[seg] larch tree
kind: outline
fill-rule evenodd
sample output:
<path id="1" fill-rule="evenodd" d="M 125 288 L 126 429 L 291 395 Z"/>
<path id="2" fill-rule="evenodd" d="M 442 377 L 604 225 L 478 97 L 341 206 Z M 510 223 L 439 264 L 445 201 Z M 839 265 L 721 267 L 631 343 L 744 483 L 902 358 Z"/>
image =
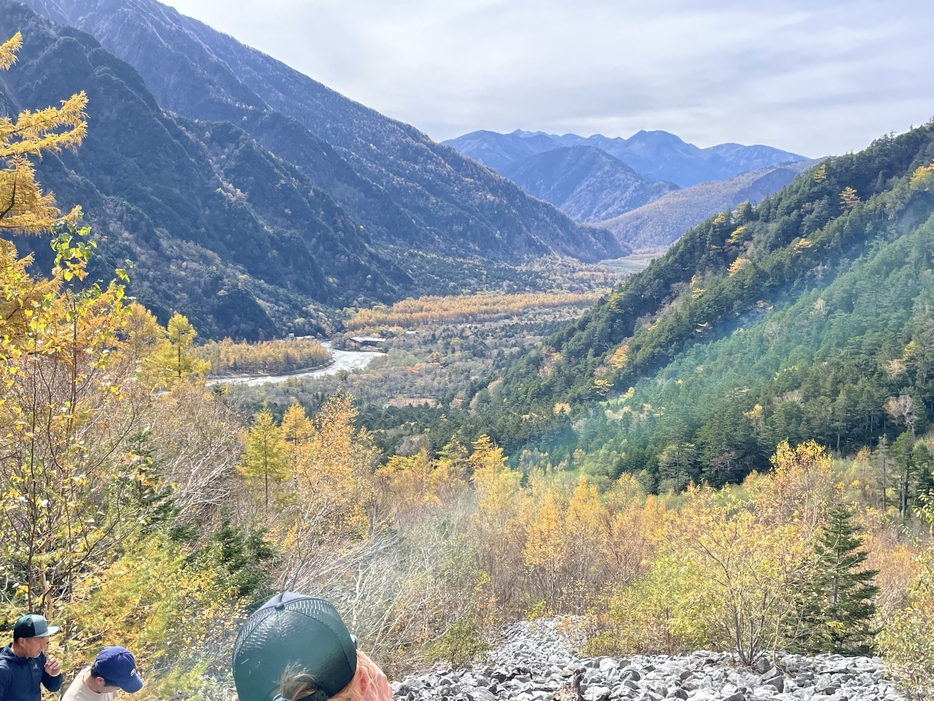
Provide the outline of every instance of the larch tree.
<path id="1" fill-rule="evenodd" d="M 8 606 L 52 614 L 54 603 L 71 599 L 77 586 L 133 528 L 140 511 L 141 465 L 126 440 L 137 427 L 139 394 L 133 381 L 138 365 L 126 343 L 125 272 L 105 287 L 87 280 L 87 266 L 94 244 L 86 239 L 89 229 L 75 230 L 80 208 L 62 216 L 51 193 L 43 193 L 29 159 L 79 146 L 86 132 L 84 93 L 78 93 L 58 107 L 20 113 L 16 119 L 0 118 L 0 235 L 53 233 L 54 262 L 50 279 L 33 278 L 27 271 L 31 258 L 18 258 L 13 242 L 0 239 L 0 425 L 5 426 L 0 439 L 0 577 L 16 585 L 5 591 Z M 23 38 L 18 34 L 0 46 L 0 69 L 12 67 Z"/>
<path id="2" fill-rule="evenodd" d="M 33 112 L 28 110 L 19 114 L 15 121 L 5 117 L 0 118 L 0 160 L 4 166 L 0 172 L 0 233 L 18 233 L 37 234 L 46 232 L 65 220 L 75 225 L 80 214 L 80 208 L 76 207 L 63 217 L 51 193 L 43 193 L 35 177 L 35 170 L 28 157 L 39 157 L 43 154 L 58 152 L 64 149 L 76 149 L 86 134 L 85 108 L 88 100 L 83 91 L 63 101 L 60 107 L 51 107 Z M 18 33 L 0 47 L 0 70 L 8 69 L 16 62 L 16 53 L 22 45 L 22 36 Z"/>
<path id="3" fill-rule="evenodd" d="M 243 476 L 252 482 L 260 484 L 264 498 L 264 512 L 269 515 L 271 490 L 286 478 L 288 467 L 288 455 L 282 429 L 276 425 L 273 415 L 267 407 L 254 415 L 254 420 L 246 438 L 246 450 L 240 465 L 239 470 Z"/>

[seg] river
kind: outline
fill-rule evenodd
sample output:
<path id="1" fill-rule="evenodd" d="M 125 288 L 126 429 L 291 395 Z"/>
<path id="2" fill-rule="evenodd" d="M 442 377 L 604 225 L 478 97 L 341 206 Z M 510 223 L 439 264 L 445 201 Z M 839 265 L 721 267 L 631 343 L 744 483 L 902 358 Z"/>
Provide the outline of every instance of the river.
<path id="1" fill-rule="evenodd" d="M 384 356 L 386 353 L 369 351 L 349 351 L 332 349 L 330 341 L 320 344 L 328 351 L 331 356 L 332 361 L 329 365 L 309 371 L 282 375 L 264 375 L 242 376 L 222 378 L 213 378 L 206 381 L 208 386 L 220 384 L 233 384 L 251 386 L 280 383 L 295 378 L 313 378 L 336 374 L 343 370 L 350 371 L 366 367 L 375 358 Z"/>

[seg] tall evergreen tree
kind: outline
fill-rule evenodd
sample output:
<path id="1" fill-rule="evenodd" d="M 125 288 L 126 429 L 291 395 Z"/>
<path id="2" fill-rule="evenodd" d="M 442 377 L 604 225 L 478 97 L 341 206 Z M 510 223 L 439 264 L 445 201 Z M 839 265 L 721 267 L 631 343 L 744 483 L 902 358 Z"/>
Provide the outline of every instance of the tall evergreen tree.
<path id="1" fill-rule="evenodd" d="M 871 653 L 874 631 L 870 625 L 876 609 L 873 599 L 880 591 L 873 581 L 879 570 L 862 569 L 868 555 L 861 548 L 862 540 L 858 535 L 859 528 L 852 522 L 853 513 L 842 504 L 832 508 L 814 546 L 814 566 L 808 580 L 801 588 L 799 614 L 793 633 L 791 646 L 805 652 L 830 652 L 848 655 L 861 655 Z"/>

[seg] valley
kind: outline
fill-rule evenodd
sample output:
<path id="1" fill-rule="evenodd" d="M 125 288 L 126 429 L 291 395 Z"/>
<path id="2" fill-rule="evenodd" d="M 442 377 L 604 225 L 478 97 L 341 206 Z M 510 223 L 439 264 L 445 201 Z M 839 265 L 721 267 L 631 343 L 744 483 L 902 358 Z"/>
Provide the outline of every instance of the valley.
<path id="1" fill-rule="evenodd" d="M 0 0 L 0 619 L 38 610 L 61 627 L 54 650 L 70 678 L 83 671 L 101 644 L 132 646 L 147 681 L 138 698 L 226 701 L 234 694 L 229 655 L 238 626 L 275 592 L 298 591 L 330 599 L 402 698 L 480 701 L 759 701 L 826 696 L 829 701 L 934 700 L 934 122 L 877 138 L 854 152 L 812 159 L 774 146 L 714 142 L 703 148 L 660 128 L 619 135 L 477 130 L 441 143 L 156 0 Z"/>

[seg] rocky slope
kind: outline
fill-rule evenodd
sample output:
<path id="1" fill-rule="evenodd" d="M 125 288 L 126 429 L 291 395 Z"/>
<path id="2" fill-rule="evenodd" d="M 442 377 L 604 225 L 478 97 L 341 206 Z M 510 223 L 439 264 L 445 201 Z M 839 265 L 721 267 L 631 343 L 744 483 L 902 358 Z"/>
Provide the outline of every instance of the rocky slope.
<path id="1" fill-rule="evenodd" d="M 460 670 L 444 667 L 393 683 L 393 696 L 400 701 L 491 701 L 508 698 L 517 701 L 661 701 L 665 699 L 694 701 L 906 701 L 906 696 L 896 689 L 877 658 L 778 654 L 774 660 L 763 658 L 752 668 L 735 665 L 730 654 L 701 651 L 679 656 L 631 656 L 624 658 L 585 658 L 574 652 L 554 621 L 513 624 L 485 663 Z"/>

